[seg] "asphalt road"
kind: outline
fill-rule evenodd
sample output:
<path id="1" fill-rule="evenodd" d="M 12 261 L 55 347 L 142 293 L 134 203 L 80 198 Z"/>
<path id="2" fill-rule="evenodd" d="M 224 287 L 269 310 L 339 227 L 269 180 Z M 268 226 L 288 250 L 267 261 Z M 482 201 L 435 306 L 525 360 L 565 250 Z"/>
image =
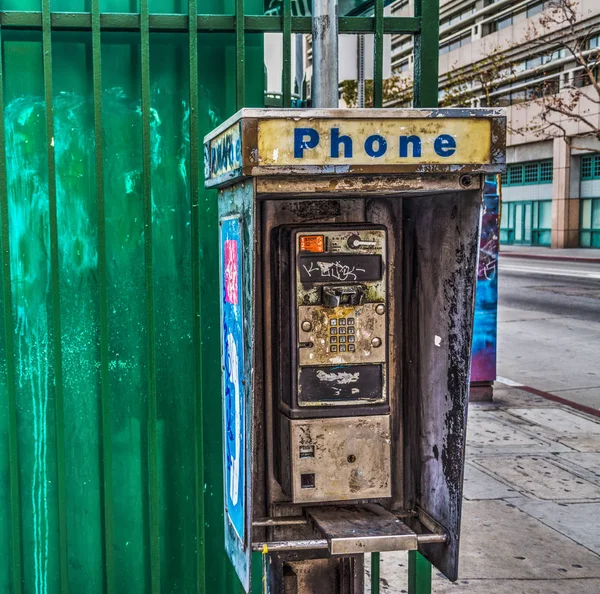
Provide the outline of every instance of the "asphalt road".
<path id="1" fill-rule="evenodd" d="M 500 257 L 499 273 L 498 375 L 501 381 L 505 379 L 551 393 L 566 399 L 600 410 L 600 263 L 526 259 L 511 257 Z"/>

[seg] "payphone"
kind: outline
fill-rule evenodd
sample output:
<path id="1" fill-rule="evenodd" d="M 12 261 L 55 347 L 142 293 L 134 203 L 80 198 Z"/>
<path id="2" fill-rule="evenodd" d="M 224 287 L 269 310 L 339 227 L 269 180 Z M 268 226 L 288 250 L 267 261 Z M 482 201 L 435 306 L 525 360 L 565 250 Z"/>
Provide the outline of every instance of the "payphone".
<path id="1" fill-rule="evenodd" d="M 324 575 L 345 575 L 359 589 L 361 554 L 377 551 L 418 550 L 452 580 L 457 574 L 474 288 L 481 203 L 486 175 L 504 170 L 505 117 L 501 109 L 434 110 L 243 110 L 205 138 L 206 186 L 219 188 L 221 307 L 224 423 L 225 530 L 227 551 L 245 587 L 249 588 L 252 551 L 261 551 L 270 558 L 272 591 L 313 592 L 305 579 L 307 565 L 320 564 Z M 337 591 L 321 583 L 321 591 Z"/>
<path id="2" fill-rule="evenodd" d="M 277 478 L 293 503 L 335 501 L 390 496 L 390 412 L 387 395 L 387 319 L 386 230 L 382 226 L 357 225 L 301 226 L 281 226 L 274 231 L 273 252 L 275 277 L 274 288 L 278 336 L 276 404 L 280 411 L 275 420 L 279 427 L 275 444 L 280 450 L 277 460 Z"/>

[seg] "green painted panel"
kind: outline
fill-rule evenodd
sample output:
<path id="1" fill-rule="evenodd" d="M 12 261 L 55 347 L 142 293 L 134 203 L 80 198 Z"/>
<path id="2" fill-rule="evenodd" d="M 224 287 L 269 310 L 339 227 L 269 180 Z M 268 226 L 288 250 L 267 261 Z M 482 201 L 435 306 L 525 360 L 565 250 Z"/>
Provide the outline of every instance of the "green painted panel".
<path id="1" fill-rule="evenodd" d="M 160 592 L 240 591 L 223 549 L 220 382 L 216 237 L 216 195 L 200 189 L 200 266 L 201 340 L 194 341 L 191 166 L 202 176 L 202 163 L 190 161 L 190 108 L 188 35 L 155 33 L 150 36 L 150 114 L 149 147 L 151 198 L 153 311 L 154 343 L 149 346 L 144 219 L 140 33 L 102 33 L 102 117 L 105 244 L 106 316 L 100 315 L 99 230 L 95 152 L 91 33 L 52 32 L 52 118 L 55 137 L 47 140 L 41 33 L 10 31 L 3 34 L 4 100 L 12 304 L 11 330 L 15 343 L 20 509 L 11 504 L 6 340 L 0 344 L 0 592 L 14 592 L 12 542 L 10 529 L 13 517 L 21 515 L 23 591 L 48 594 L 63 592 L 149 592 L 151 544 L 160 552 Z M 199 35 L 198 139 L 236 111 L 235 35 Z M 48 144 L 53 145 L 56 161 L 58 261 L 58 293 L 52 294 L 49 194 L 48 189 Z M 154 350 L 156 407 L 156 469 L 148 456 L 149 347 Z M 62 354 L 64 419 L 56 419 L 53 319 L 60 314 L 61 335 L 54 345 Z M 64 434 L 66 530 L 61 533 L 58 520 L 57 429 Z M 259 105 L 262 100 L 262 69 L 246 64 L 248 105 Z M 156 471 L 158 490 L 158 532 L 150 529 L 150 470 Z M 262 34 L 245 35 L 247 56 L 262 65 Z M 101 335 L 104 326 L 108 337 L 108 384 L 102 388 Z M 108 452 L 103 453 L 102 418 L 103 394 L 109 411 Z M 66 578 L 61 582 L 60 534 L 66 539 Z M 204 459 L 196 460 L 196 438 L 203 440 Z M 52 8 L 76 10 L 77 4 L 57 1 Z M 201 417 L 196 416 L 196 399 L 204 403 Z M 110 580 L 103 560 L 112 558 Z M 198 367 L 202 373 L 198 383 L 193 376 Z M 201 553 L 206 542 L 206 567 Z"/>

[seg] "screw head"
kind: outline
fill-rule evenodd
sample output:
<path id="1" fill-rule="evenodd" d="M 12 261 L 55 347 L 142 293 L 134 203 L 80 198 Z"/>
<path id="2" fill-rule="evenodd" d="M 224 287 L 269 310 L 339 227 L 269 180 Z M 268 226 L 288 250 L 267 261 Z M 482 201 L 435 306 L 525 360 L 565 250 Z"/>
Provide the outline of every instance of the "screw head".
<path id="1" fill-rule="evenodd" d="M 347 457 L 347 461 L 350 463 L 352 463 L 356 462 L 356 456 L 354 455 L 350 455 Z"/>
<path id="2" fill-rule="evenodd" d="M 312 328 L 312 324 L 308 321 L 303 321 L 301 325 L 302 330 L 305 332 L 309 332 Z"/>
<path id="3" fill-rule="evenodd" d="M 375 309 L 375 310 L 377 314 L 382 315 L 385 313 L 385 305 L 383 304 L 378 304 Z"/>
<path id="4" fill-rule="evenodd" d="M 381 338 L 377 337 L 374 337 L 371 342 L 372 346 L 375 348 L 376 348 L 380 347 L 382 343 Z"/>

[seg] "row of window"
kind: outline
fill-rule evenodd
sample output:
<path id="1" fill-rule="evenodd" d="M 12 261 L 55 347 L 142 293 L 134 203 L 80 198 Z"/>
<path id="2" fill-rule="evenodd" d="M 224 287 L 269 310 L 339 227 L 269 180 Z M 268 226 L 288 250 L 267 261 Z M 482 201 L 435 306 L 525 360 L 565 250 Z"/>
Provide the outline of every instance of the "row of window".
<path id="1" fill-rule="evenodd" d="M 521 244 L 549 246 L 551 242 L 552 208 L 552 201 L 526 201 L 508 202 L 503 204 L 500 228 L 500 242 L 507 244 Z"/>
<path id="2" fill-rule="evenodd" d="M 547 160 L 543 161 L 521 164 L 513 164 L 508 166 L 507 172 L 502 175 L 501 181 L 503 186 L 511 186 L 552 183 L 553 177 L 553 164 L 552 160 Z"/>
<path id="3" fill-rule="evenodd" d="M 482 31 L 482 37 L 501 30 L 512 25 L 515 17 L 518 15 L 525 13 L 527 19 L 540 13 L 551 5 L 551 1 L 540 1 L 526 6 L 525 9 L 516 12 L 503 15 L 497 19 L 489 21 L 483 24 Z"/>
<path id="4" fill-rule="evenodd" d="M 584 180 L 600 179 L 600 154 L 595 154 L 593 155 L 586 155 L 581 158 L 581 179 Z"/>
<path id="5" fill-rule="evenodd" d="M 440 55 L 453 51 L 463 46 L 467 45 L 471 43 L 471 33 L 470 31 L 466 33 L 449 41 L 441 43 L 439 51 Z"/>
<path id="6" fill-rule="evenodd" d="M 440 27 L 448 26 L 459 22 L 475 13 L 477 11 L 475 3 L 445 18 L 440 21 Z"/>

